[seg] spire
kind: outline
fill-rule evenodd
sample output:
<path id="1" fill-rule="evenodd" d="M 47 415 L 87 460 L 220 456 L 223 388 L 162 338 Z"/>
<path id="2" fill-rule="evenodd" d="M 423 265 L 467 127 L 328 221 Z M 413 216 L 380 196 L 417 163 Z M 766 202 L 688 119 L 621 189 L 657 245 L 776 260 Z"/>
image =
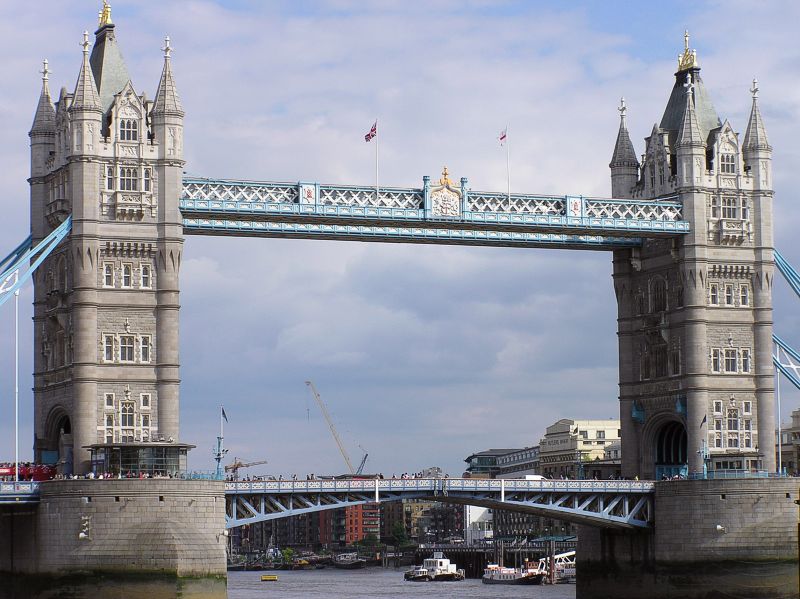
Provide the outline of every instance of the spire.
<path id="1" fill-rule="evenodd" d="M 704 141 L 699 127 L 693 99 L 694 84 L 693 83 L 691 73 L 687 74 L 687 81 L 684 85 L 685 89 L 685 104 L 684 117 L 678 132 L 677 147 L 704 147 Z"/>
<path id="2" fill-rule="evenodd" d="M 699 68 L 699 62 L 698 62 L 696 50 L 690 50 L 689 45 L 689 33 L 686 29 L 684 36 L 684 52 L 678 56 L 678 72 L 695 68 Z"/>
<path id="3" fill-rule="evenodd" d="M 92 72 L 89 60 L 89 35 L 87 31 L 83 33 L 84 38 L 82 43 L 83 51 L 83 62 L 79 74 L 74 94 L 74 99 L 71 108 L 78 110 L 101 110 L 100 99 Z"/>
<path id="4" fill-rule="evenodd" d="M 758 105 L 758 93 L 759 91 L 757 79 L 753 78 L 753 86 L 750 90 L 753 98 L 751 112 L 747 128 L 743 142 L 743 151 L 754 150 L 766 150 L 770 151 L 772 149 L 768 141 L 765 129 Z"/>
<path id="5" fill-rule="evenodd" d="M 95 40 L 90 59 L 93 74 L 96 82 L 102 109 L 105 113 L 114 102 L 114 96 L 121 92 L 130 79 L 128 71 L 115 37 L 115 26 L 111 19 L 111 8 L 108 2 L 104 0 L 103 7 L 99 15 L 99 24 L 95 34 Z"/>
<path id="6" fill-rule="evenodd" d="M 43 59 L 42 80 L 42 88 L 33 123 L 30 133 L 53 133 L 55 130 L 55 113 L 50 94 L 48 83 L 48 77 L 50 72 L 48 66 L 48 59 Z"/>
<path id="7" fill-rule="evenodd" d="M 638 167 L 638 162 L 633 145 L 630 139 L 626 124 L 626 113 L 627 109 L 624 97 L 620 99 L 620 105 L 618 109 L 620 116 L 620 124 L 617 138 L 611 162 L 609 166 L 612 168 L 618 166 L 631 166 Z"/>
<path id="8" fill-rule="evenodd" d="M 183 117 L 184 113 L 177 91 L 171 69 L 171 62 L 170 55 L 173 50 L 170 44 L 170 39 L 167 35 L 165 39 L 165 46 L 161 49 L 164 53 L 164 65 L 161 77 L 156 94 L 152 111 L 153 115 L 162 114 L 170 114 Z"/>

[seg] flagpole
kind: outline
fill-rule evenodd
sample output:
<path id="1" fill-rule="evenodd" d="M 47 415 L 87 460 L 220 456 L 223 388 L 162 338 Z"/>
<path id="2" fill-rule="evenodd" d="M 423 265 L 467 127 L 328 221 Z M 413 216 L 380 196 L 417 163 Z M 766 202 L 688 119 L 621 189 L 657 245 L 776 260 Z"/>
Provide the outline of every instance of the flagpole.
<path id="1" fill-rule="evenodd" d="M 505 134 L 506 132 L 506 137 L 505 142 L 506 140 L 507 158 L 507 190 L 508 200 L 510 201 L 511 192 L 510 171 L 510 144 L 508 134 L 508 126 L 507 124 Z"/>
<path id="2" fill-rule="evenodd" d="M 375 161 L 376 183 L 375 185 L 376 189 L 376 202 L 379 202 L 379 142 L 380 136 L 377 131 L 377 126 L 376 127 L 376 142 L 375 146 L 376 150 L 375 155 Z M 378 121 L 377 117 L 375 122 L 376 126 Z"/>
<path id="3" fill-rule="evenodd" d="M 14 291 L 15 299 L 15 388 L 14 388 L 15 402 L 15 482 L 19 482 L 19 437 L 18 433 L 19 429 L 19 289 Z"/>

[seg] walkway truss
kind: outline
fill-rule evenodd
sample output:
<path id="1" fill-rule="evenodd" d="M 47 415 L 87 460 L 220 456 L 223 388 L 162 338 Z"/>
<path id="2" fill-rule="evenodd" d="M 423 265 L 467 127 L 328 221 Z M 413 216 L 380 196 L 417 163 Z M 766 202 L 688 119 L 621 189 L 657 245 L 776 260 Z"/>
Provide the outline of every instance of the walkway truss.
<path id="1" fill-rule="evenodd" d="M 226 482 L 226 527 L 230 528 L 297 515 L 369 503 L 380 503 L 405 499 L 419 499 L 479 506 L 533 514 L 598 527 L 633 530 L 650 528 L 653 520 L 654 481 L 548 481 L 467 479 L 412 479 L 398 480 L 372 479 L 368 480 L 339 480 Z"/>
<path id="2" fill-rule="evenodd" d="M 313 238 L 324 239 L 525 247 L 559 247 L 603 250 L 641 245 L 641 237 L 662 237 L 688 233 L 690 224 L 682 218 L 682 205 L 673 198 L 645 201 L 590 198 L 581 196 L 554 196 L 479 192 L 468 189 L 466 178 L 455 185 L 447 179 L 435 184 L 424 176 L 422 188 L 374 188 L 313 183 L 288 183 L 223 180 L 185 177 L 180 205 L 186 234 Z"/>

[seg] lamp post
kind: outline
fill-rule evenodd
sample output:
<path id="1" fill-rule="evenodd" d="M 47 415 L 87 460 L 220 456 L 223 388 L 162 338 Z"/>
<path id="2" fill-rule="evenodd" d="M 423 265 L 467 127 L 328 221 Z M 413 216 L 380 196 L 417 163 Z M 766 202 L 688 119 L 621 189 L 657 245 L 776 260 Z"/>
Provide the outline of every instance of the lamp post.
<path id="1" fill-rule="evenodd" d="M 575 457 L 576 463 L 576 478 L 581 481 L 584 477 L 583 465 L 582 456 L 580 449 L 576 449 L 576 453 Z"/>

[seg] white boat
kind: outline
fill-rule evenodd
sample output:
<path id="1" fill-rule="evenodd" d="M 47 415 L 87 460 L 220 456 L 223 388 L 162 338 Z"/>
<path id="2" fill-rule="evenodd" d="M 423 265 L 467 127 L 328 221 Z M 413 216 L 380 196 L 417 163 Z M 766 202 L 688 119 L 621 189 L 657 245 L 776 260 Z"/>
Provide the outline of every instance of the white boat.
<path id="1" fill-rule="evenodd" d="M 558 583 L 574 581 L 576 577 L 575 550 L 563 553 L 554 555 L 555 569 L 555 582 Z M 538 569 L 547 573 L 549 568 L 549 558 L 546 557 L 539 560 Z"/>
<path id="2" fill-rule="evenodd" d="M 526 562 L 522 568 L 513 568 L 503 567 L 496 564 L 489 564 L 485 570 L 481 581 L 486 584 L 492 584 L 537 585 L 542 583 L 547 573 L 546 569 L 542 570 L 539 565 L 532 562 Z"/>
<path id="3" fill-rule="evenodd" d="M 405 580 L 414 581 L 457 581 L 464 580 L 465 574 L 464 569 L 458 569 L 456 565 L 451 563 L 449 559 L 444 558 L 442 552 L 435 552 L 433 558 L 425 559 L 422 566 L 417 566 L 413 569 L 406 572 L 404 576 Z"/>

